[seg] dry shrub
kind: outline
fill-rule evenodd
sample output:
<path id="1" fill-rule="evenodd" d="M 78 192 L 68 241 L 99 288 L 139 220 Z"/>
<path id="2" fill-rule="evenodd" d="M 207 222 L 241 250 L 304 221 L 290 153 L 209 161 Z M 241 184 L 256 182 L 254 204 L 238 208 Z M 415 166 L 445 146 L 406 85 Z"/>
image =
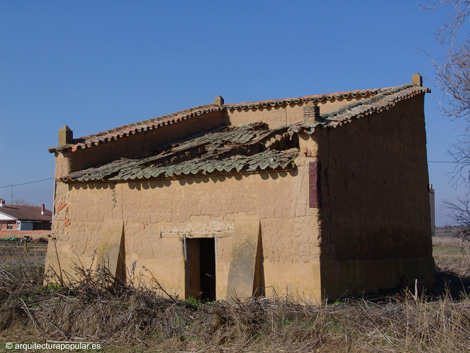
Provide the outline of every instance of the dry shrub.
<path id="1" fill-rule="evenodd" d="M 34 296 L 36 291 L 41 289 L 37 285 L 42 282 L 43 274 L 43 268 L 24 259 L 5 269 L 0 268 L 0 330 L 3 330 L 23 319 L 27 313 L 27 307 L 24 300 Z"/>
<path id="2" fill-rule="evenodd" d="M 425 352 L 470 352 L 470 298 L 464 293 L 459 299 L 445 294 L 433 297 L 418 296 L 407 291 L 390 297 L 383 297 L 377 300 L 348 299 L 328 305 L 324 303 L 316 306 L 296 304 L 284 297 L 270 298 L 253 298 L 247 301 L 200 303 L 193 301 L 185 301 L 169 296 L 155 295 L 163 290 L 156 279 L 152 288 L 136 284 L 117 282 L 105 268 L 94 273 L 77 267 L 77 275 L 68 286 L 43 285 L 43 279 L 37 267 L 26 264 L 13 269 L 0 271 L 0 298 L 1 302 L 0 323 L 2 330 L 12 330 L 20 326 L 23 331 L 34 335 L 38 341 L 48 340 L 101 342 L 106 347 L 128 347 L 140 351 L 164 350 L 169 351 L 245 351 L 330 352 L 404 352 L 408 351 Z"/>

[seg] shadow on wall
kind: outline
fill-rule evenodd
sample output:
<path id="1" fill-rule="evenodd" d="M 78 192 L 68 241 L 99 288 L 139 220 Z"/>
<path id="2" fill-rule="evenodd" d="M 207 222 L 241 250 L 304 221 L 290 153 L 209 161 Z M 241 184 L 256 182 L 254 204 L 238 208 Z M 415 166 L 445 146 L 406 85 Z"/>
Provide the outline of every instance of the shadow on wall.
<path id="1" fill-rule="evenodd" d="M 253 290 L 253 296 L 260 296 L 265 297 L 265 284 L 264 267 L 263 263 L 264 263 L 263 249 L 262 242 L 262 231 L 260 226 L 258 241 L 258 245 L 256 257 L 255 272 Z"/>
<path id="2" fill-rule="evenodd" d="M 135 190 L 144 190 L 170 187 L 173 181 L 178 181 L 181 186 L 205 183 L 219 183 L 229 179 L 233 179 L 240 181 L 253 174 L 225 174 L 227 175 L 205 176 L 194 178 L 188 177 L 184 177 L 180 179 L 165 179 L 143 180 L 137 180 L 127 181 L 130 189 Z M 93 190 L 110 189 L 114 189 L 116 184 L 115 182 L 91 182 L 87 183 L 79 182 L 69 182 L 68 185 L 69 191 L 73 189 L 76 190 L 84 190 L 88 189 Z M 290 170 L 285 170 L 277 172 L 267 172 L 259 173 L 262 179 L 266 180 L 270 179 L 274 180 L 290 176 L 295 176 L 299 173 L 297 169 L 292 169 Z"/>

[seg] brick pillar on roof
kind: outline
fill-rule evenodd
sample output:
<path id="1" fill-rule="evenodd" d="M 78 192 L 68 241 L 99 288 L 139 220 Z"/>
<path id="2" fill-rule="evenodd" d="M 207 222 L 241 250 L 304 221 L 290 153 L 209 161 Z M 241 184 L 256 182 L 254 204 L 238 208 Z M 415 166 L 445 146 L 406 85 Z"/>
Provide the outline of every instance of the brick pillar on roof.
<path id="1" fill-rule="evenodd" d="M 58 131 L 58 142 L 59 146 L 61 146 L 73 143 L 73 131 L 66 125 Z"/>
<path id="2" fill-rule="evenodd" d="M 214 100 L 214 104 L 220 106 L 222 106 L 224 103 L 224 98 L 221 96 L 217 96 Z"/>
<path id="3" fill-rule="evenodd" d="M 419 73 L 415 73 L 412 77 L 412 84 L 414 84 L 421 87 L 423 86 L 423 81 L 422 77 Z"/>
<path id="4" fill-rule="evenodd" d="M 320 108 L 318 105 L 311 102 L 308 102 L 304 107 L 304 118 L 308 119 L 313 117 L 316 122 L 320 122 L 321 120 L 320 112 Z"/>

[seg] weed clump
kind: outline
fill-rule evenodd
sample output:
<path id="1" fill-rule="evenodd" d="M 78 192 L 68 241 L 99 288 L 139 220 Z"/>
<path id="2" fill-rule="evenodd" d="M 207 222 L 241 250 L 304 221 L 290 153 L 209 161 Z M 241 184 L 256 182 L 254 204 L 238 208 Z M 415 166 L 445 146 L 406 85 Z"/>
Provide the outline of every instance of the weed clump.
<path id="1" fill-rule="evenodd" d="M 406 291 L 390 296 L 373 299 L 347 298 L 332 304 L 312 305 L 295 304 L 287 297 L 265 298 L 258 297 L 229 303 L 221 301 L 202 303 L 193 298 L 183 300 L 170 295 L 156 295 L 163 291 L 157 280 L 150 286 L 118 281 L 105 267 L 92 271 L 77 267 L 75 276 L 62 284 L 58 278 L 44 278 L 41 267 L 26 263 L 0 271 L 0 329 L 6 332 L 19 329 L 38 340 L 99 342 L 105 347 L 139 347 L 140 351 L 226 351 L 319 351 L 352 352 L 375 351 L 399 352 L 408 351 L 439 351 L 468 352 L 470 348 L 470 297 L 463 292 L 457 298 L 448 292 L 427 296 Z"/>

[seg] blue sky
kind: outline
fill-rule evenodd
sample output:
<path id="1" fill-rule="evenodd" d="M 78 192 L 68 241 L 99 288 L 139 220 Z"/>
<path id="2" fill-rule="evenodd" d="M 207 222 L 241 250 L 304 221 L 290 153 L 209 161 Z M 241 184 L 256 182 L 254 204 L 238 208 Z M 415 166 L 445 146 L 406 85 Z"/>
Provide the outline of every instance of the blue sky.
<path id="1" fill-rule="evenodd" d="M 447 10 L 422 11 L 418 2 L 412 0 L 316 1 L 128 1 L 112 0 L 74 1 L 0 0 L 0 196 L 10 202 L 12 189 L 1 187 L 54 177 L 54 158 L 46 149 L 57 144 L 57 131 L 67 123 L 77 137 L 211 102 L 216 95 L 223 95 L 226 103 L 290 97 L 350 90 L 394 86 L 410 82 L 412 74 L 419 72 L 433 92 L 426 97 L 426 115 L 428 159 L 432 161 L 448 161 L 447 151 L 456 137 L 464 133 L 464 123 L 446 118 L 437 107 L 443 96 L 434 83 L 432 58 L 443 53 L 433 34 L 447 14 Z M 455 189 L 450 181 L 453 164 L 429 163 L 430 181 L 436 189 L 438 224 L 449 223 L 440 200 L 452 198 L 464 191 L 463 187 Z M 45 203 L 50 210 L 52 204 L 53 182 L 45 182 L 13 187 L 13 199 L 21 199 L 34 204 Z"/>

